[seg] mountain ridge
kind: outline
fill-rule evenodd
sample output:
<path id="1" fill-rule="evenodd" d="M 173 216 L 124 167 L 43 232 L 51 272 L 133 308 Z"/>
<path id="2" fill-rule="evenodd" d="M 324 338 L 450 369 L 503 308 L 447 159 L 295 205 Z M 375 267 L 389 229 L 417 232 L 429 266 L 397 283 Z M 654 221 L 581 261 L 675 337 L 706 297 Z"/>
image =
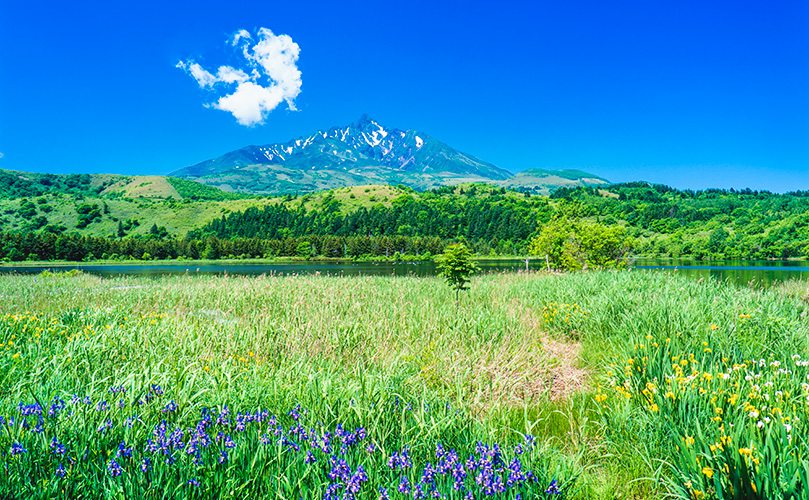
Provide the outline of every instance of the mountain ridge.
<path id="1" fill-rule="evenodd" d="M 168 175 L 196 181 L 230 191 L 270 194 L 312 191 L 364 184 L 402 184 L 412 188 L 422 190 L 471 182 L 483 182 L 506 186 L 516 175 L 491 163 L 455 149 L 425 133 L 412 129 L 405 130 L 385 127 L 364 113 L 357 121 L 346 126 L 336 126 L 282 143 L 246 146 L 218 157 L 176 170 Z M 535 185 L 526 189 L 545 194 L 562 185 L 571 186 L 583 184 L 574 179 L 567 179 L 572 182 L 552 182 L 544 189 Z M 597 184 L 609 184 L 606 180 L 584 173 Z M 518 177 L 515 186 L 521 186 Z"/>
<path id="2" fill-rule="evenodd" d="M 321 169 L 341 169 L 358 175 L 366 167 L 387 167 L 394 171 L 407 172 L 450 172 L 463 175 L 473 175 L 492 180 L 501 180 L 512 176 L 509 172 L 492 164 L 456 150 L 424 133 L 412 129 L 404 130 L 384 127 L 364 113 L 357 121 L 346 126 L 337 126 L 286 142 L 261 145 L 251 145 L 173 172 L 169 175 L 180 177 L 194 177 L 214 174 L 233 169 L 253 165 L 278 165 L 287 167 L 316 170 Z"/>

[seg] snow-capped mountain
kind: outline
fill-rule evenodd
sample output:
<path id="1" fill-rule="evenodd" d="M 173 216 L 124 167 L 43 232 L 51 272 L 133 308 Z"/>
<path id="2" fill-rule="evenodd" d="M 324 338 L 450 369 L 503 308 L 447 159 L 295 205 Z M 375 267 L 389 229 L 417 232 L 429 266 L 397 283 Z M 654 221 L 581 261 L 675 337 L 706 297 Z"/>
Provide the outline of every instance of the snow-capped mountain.
<path id="1" fill-rule="evenodd" d="M 263 192 L 303 191 L 350 185 L 377 183 L 402 183 L 418 189 L 465 182 L 506 180 L 512 174 L 492 164 L 456 150 L 422 132 L 387 128 L 364 114 L 357 122 L 344 127 L 335 127 L 284 143 L 245 147 L 217 158 L 175 171 L 171 175 L 190 179 L 238 191 Z"/>

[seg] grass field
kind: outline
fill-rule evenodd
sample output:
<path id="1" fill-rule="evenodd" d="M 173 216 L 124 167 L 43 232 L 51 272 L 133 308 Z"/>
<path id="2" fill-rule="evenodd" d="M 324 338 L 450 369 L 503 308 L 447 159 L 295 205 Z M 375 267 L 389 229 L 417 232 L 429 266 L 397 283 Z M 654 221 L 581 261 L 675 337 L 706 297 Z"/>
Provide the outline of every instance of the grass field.
<path id="1" fill-rule="evenodd" d="M 500 274 L 478 276 L 456 305 L 452 291 L 438 278 L 297 276 L 125 278 L 103 279 L 78 273 L 0 277 L 0 450 L 0 496 L 15 498 L 488 498 L 804 498 L 807 486 L 806 421 L 809 405 L 807 307 L 796 284 L 765 292 L 659 273 L 624 271 L 564 275 Z"/>

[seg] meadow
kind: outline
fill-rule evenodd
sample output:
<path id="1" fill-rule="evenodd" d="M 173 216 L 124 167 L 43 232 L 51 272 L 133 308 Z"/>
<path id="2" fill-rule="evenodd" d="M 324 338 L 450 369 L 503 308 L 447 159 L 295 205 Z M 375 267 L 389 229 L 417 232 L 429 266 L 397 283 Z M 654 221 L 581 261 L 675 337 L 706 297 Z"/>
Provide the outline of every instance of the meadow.
<path id="1" fill-rule="evenodd" d="M 806 454 L 809 360 L 806 285 L 792 282 L 766 291 L 654 272 L 608 271 L 556 275 L 537 273 L 477 275 L 459 301 L 440 278 L 301 276 L 228 277 L 192 276 L 105 279 L 79 273 L 0 276 L 0 496 L 12 498 L 534 498 L 806 498 L 809 467 Z"/>

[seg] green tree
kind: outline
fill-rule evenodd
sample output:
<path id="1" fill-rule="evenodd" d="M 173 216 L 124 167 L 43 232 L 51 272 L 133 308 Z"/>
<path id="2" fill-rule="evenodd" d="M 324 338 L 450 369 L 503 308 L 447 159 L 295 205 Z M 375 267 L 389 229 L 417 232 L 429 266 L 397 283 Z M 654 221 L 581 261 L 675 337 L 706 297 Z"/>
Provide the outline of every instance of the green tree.
<path id="1" fill-rule="evenodd" d="M 722 227 L 720 227 L 713 230 L 710 234 L 708 242 L 708 247 L 711 252 L 717 253 L 723 251 L 727 240 L 729 235 Z"/>
<path id="2" fill-rule="evenodd" d="M 310 258 L 312 255 L 313 251 L 311 243 L 308 241 L 301 241 L 297 246 L 296 251 L 297 255 L 301 257 Z"/>
<path id="3" fill-rule="evenodd" d="M 543 226 L 538 235 L 532 239 L 529 245 L 529 254 L 541 257 L 547 256 L 549 262 L 557 268 L 566 269 L 608 268 L 625 265 L 625 259 L 633 247 L 633 241 L 621 226 L 609 226 L 599 223 L 592 223 L 565 217 L 553 219 Z"/>
<path id="4" fill-rule="evenodd" d="M 205 247 L 202 253 L 201 258 L 204 260 L 213 260 L 217 259 L 217 254 L 216 250 L 209 241 Z"/>
<path id="5" fill-rule="evenodd" d="M 440 275 L 445 278 L 449 286 L 455 290 L 457 303 L 460 291 L 469 289 L 470 275 L 480 270 L 479 267 L 471 259 L 472 254 L 471 250 L 463 244 L 454 244 L 449 246 L 445 249 L 444 253 L 436 258 Z"/>

